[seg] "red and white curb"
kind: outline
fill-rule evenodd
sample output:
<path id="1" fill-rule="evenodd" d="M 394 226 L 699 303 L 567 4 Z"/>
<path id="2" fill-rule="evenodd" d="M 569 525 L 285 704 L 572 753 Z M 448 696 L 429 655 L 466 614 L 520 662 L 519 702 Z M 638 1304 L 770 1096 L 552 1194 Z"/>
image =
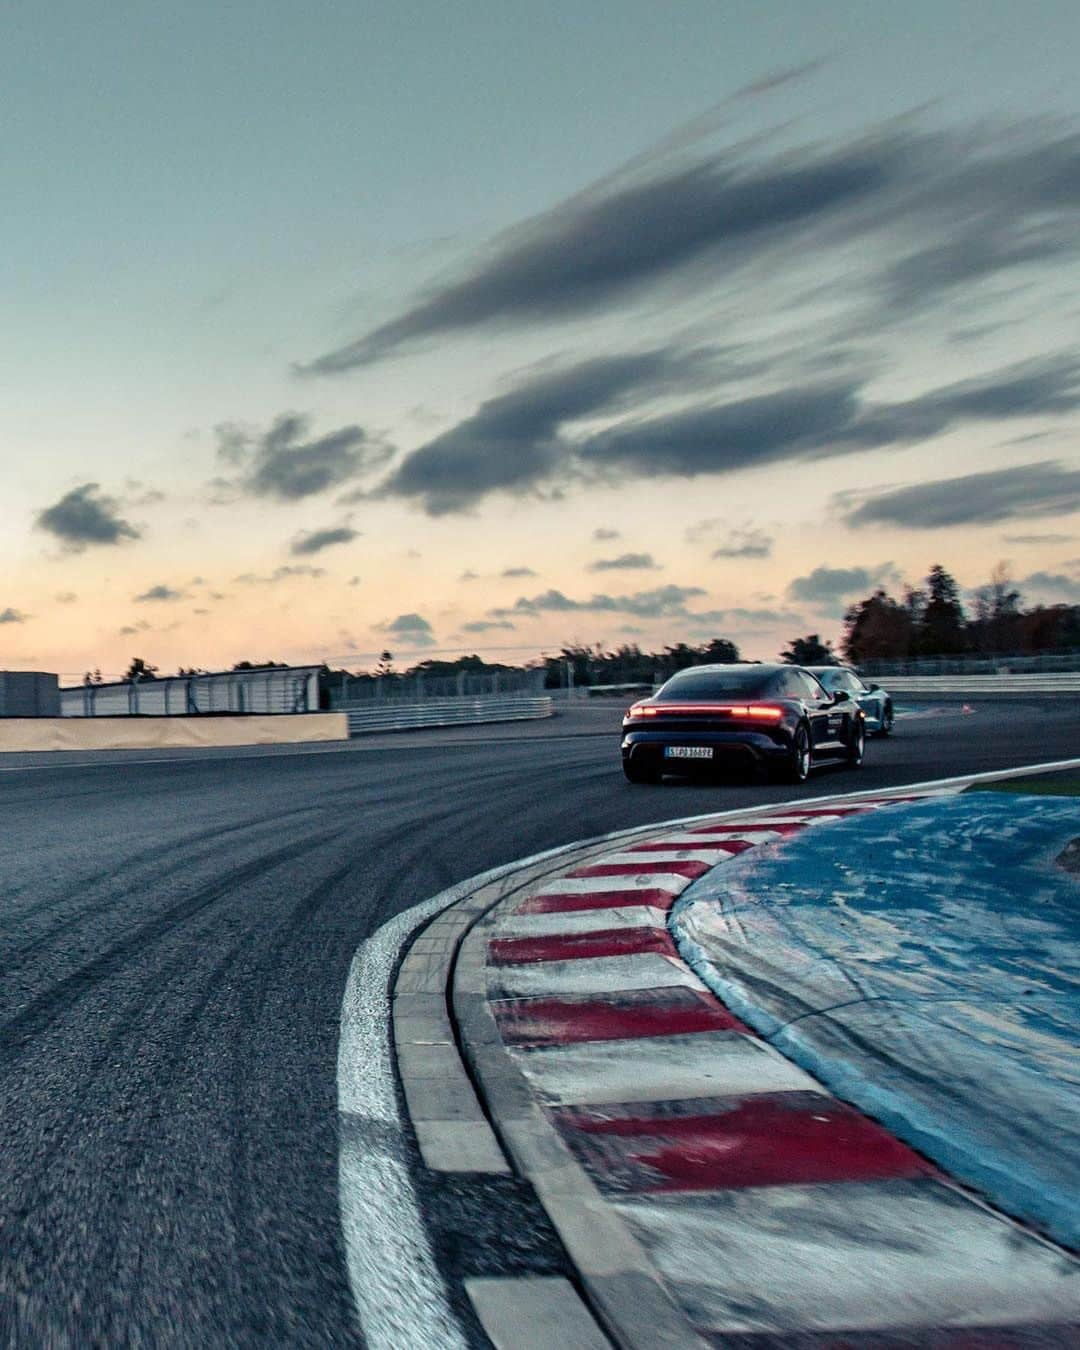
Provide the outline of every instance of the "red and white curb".
<path id="1" fill-rule="evenodd" d="M 725 1345 L 993 1347 L 1080 1344 L 1080 1267 L 1070 1255 L 983 1204 L 866 1116 L 837 1100 L 733 1017 L 680 958 L 667 927 L 667 912 L 691 881 L 744 852 L 833 820 L 950 790 L 945 784 L 927 790 L 683 823 L 618 846 L 496 910 L 489 922 L 485 975 L 489 1007 L 508 1050 L 564 1144 L 647 1253 L 673 1299 L 705 1342 Z"/>

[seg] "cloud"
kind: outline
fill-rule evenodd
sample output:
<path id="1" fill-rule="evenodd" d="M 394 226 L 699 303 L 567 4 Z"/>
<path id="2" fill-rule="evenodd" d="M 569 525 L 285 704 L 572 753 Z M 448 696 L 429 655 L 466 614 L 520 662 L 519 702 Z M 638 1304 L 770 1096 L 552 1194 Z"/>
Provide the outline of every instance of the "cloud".
<path id="1" fill-rule="evenodd" d="M 335 545 L 351 542 L 359 536 L 360 532 L 348 526 L 340 526 L 317 530 L 297 535 L 290 544 L 290 553 L 294 556 L 310 556 Z"/>
<path id="2" fill-rule="evenodd" d="M 1021 534 L 1003 536 L 1005 542 L 1020 545 L 1063 545 L 1072 542 L 1076 536 L 1067 534 L 1043 533 Z"/>
<path id="3" fill-rule="evenodd" d="M 463 632 L 478 634 L 496 630 L 515 630 L 515 625 L 508 620 L 480 620 L 468 622 L 462 625 Z"/>
<path id="4" fill-rule="evenodd" d="M 156 584 L 143 593 L 134 597 L 134 603 L 157 602 L 174 602 L 185 598 L 185 593 L 163 584 Z"/>
<path id="5" fill-rule="evenodd" d="M 621 532 L 617 530 L 603 527 L 598 527 L 593 531 L 592 538 L 593 542 L 604 542 L 613 541 L 621 538 Z"/>
<path id="6" fill-rule="evenodd" d="M 132 625 L 126 625 L 119 630 L 119 636 L 133 636 L 151 630 L 152 625 L 147 620 L 140 620 Z"/>
<path id="7" fill-rule="evenodd" d="M 628 552 L 613 558 L 596 560 L 588 565 L 586 570 L 592 572 L 598 572 L 618 570 L 660 570 L 651 554 L 638 552 Z"/>
<path id="8" fill-rule="evenodd" d="M 645 396 L 701 379 L 715 357 L 711 351 L 662 349 L 600 358 L 533 374 L 508 392 L 485 401 L 474 414 L 411 454 L 377 490 L 377 495 L 419 499 L 430 516 L 468 509 L 492 491 L 526 492 L 557 475 L 565 466 L 571 449 L 559 434 L 565 424 L 602 413 L 610 414 Z"/>
<path id="9" fill-rule="evenodd" d="M 6 607 L 0 611 L 0 625 L 15 624 L 21 624 L 27 622 L 31 616 L 12 607 Z"/>
<path id="10" fill-rule="evenodd" d="M 1019 584 L 1024 591 L 1032 591 L 1055 600 L 1063 600 L 1070 603 L 1080 603 L 1080 580 L 1060 573 L 1049 573 L 1045 571 L 1038 571 L 1030 574 L 1022 579 Z"/>
<path id="11" fill-rule="evenodd" d="M 1009 366 L 988 375 L 947 385 L 907 401 L 890 404 L 864 401 L 861 383 L 854 378 L 825 385 L 806 385 L 726 403 L 694 407 L 616 425 L 597 433 L 577 448 L 580 460 L 621 476 L 721 474 L 784 461 L 817 458 L 924 441 L 965 423 L 1042 415 L 1060 415 L 1080 408 L 1080 362 L 1073 358 L 1052 358 Z"/>
<path id="12" fill-rule="evenodd" d="M 857 566 L 846 568 L 831 568 L 824 565 L 815 568 L 807 575 L 793 579 L 786 590 L 789 598 L 823 608 L 832 608 L 852 597 L 866 595 L 879 586 L 895 585 L 900 578 L 893 562 L 885 562 L 873 568 Z"/>
<path id="13" fill-rule="evenodd" d="M 959 288 L 1073 255 L 1079 245 L 1070 215 L 1080 199 L 1080 138 L 1049 123 L 987 126 L 927 133 L 912 121 L 860 136 L 827 152 L 819 144 L 777 145 L 778 137 L 761 136 L 744 144 L 686 153 L 687 137 L 675 135 L 635 163 L 495 239 L 458 278 L 419 295 L 396 316 L 302 367 L 320 375 L 346 371 L 445 335 L 582 317 L 650 297 L 673 284 L 722 286 L 730 293 L 742 266 L 767 258 L 774 266 L 834 247 L 846 250 L 838 262 L 850 264 L 852 240 L 878 270 L 870 279 L 877 313 L 894 315 L 951 298 Z M 701 129 L 714 133 L 723 127 L 715 115 L 706 115 Z"/>
<path id="14" fill-rule="evenodd" d="M 78 594 L 69 591 L 59 593 L 54 597 L 57 603 L 65 605 L 75 603 L 78 599 Z"/>
<path id="15" fill-rule="evenodd" d="M 715 543 L 711 553 L 712 559 L 729 558 L 763 558 L 771 556 L 773 539 L 761 530 L 750 526 L 730 528 L 725 521 L 718 517 L 701 521 L 688 528 L 685 537 L 689 543 Z"/>
<path id="16" fill-rule="evenodd" d="M 277 567 L 270 575 L 259 575 L 251 573 L 242 574 L 233 578 L 234 583 L 253 585 L 272 585 L 288 579 L 302 577 L 316 579 L 327 575 L 325 568 L 303 564 L 296 565 L 284 565 Z"/>
<path id="17" fill-rule="evenodd" d="M 435 644 L 435 638 L 431 624 L 419 614 L 414 612 L 400 615 L 393 620 L 375 626 L 375 630 L 398 639 L 407 647 L 427 647 Z"/>
<path id="18" fill-rule="evenodd" d="M 509 608 L 496 607 L 488 611 L 489 617 L 499 619 L 518 617 L 536 617 L 543 613 L 592 612 L 625 613 L 644 618 L 669 617 L 683 617 L 687 616 L 686 601 L 707 594 L 703 588 L 668 585 L 651 590 L 618 596 L 600 593 L 585 599 L 572 599 L 554 588 L 531 597 L 521 597 Z"/>
<path id="19" fill-rule="evenodd" d="M 501 574 L 502 579 L 516 579 L 534 578 L 538 575 L 534 570 L 526 566 L 517 566 L 504 569 Z"/>
<path id="20" fill-rule="evenodd" d="M 480 579 L 480 574 L 470 569 L 467 569 L 461 573 L 458 579 L 459 582 L 468 583 Z"/>
<path id="21" fill-rule="evenodd" d="M 449 333 L 489 326 L 565 318 L 607 309 L 702 261 L 732 267 L 747 254 L 801 234 L 810 226 L 902 183 L 908 146 L 896 138 L 848 146 L 830 156 L 809 150 L 750 167 L 732 150 L 640 180 L 616 183 L 597 193 L 584 193 L 509 233 L 461 280 L 437 289 L 392 320 L 315 360 L 303 369 L 316 374 L 338 373 L 380 360 L 401 347 Z"/>
<path id="22" fill-rule="evenodd" d="M 319 494 L 381 468 L 393 451 L 382 442 L 372 439 L 360 426 L 348 425 L 314 439 L 310 435 L 310 418 L 295 412 L 279 415 L 267 432 L 261 433 L 240 424 L 226 422 L 216 427 L 219 460 L 240 470 L 236 477 L 212 479 L 211 486 L 219 495 L 238 490 L 253 496 L 292 501 Z"/>
<path id="23" fill-rule="evenodd" d="M 598 358 L 529 375 L 508 392 L 484 402 L 475 413 L 408 456 L 369 496 L 414 498 L 432 515 L 470 510 L 490 492 L 561 493 L 560 483 L 576 478 L 616 482 L 641 477 L 720 475 L 767 465 L 919 443 L 965 424 L 1040 416 L 1061 416 L 1080 408 L 1080 358 L 1056 357 L 1018 363 L 977 377 L 941 386 L 899 403 L 875 402 L 867 397 L 865 377 L 851 374 L 824 382 L 789 382 L 784 388 L 728 401 L 713 400 L 635 417 L 632 409 L 661 395 L 716 387 L 725 374 L 718 350 L 673 348 Z M 574 438 L 573 423 L 620 416 L 624 419 Z M 758 549 L 766 544 L 763 532 L 746 530 L 730 547 Z M 767 556 L 758 552 L 725 553 L 723 540 L 717 556 Z"/>
<path id="24" fill-rule="evenodd" d="M 141 538 L 141 531 L 119 515 L 120 505 L 116 499 L 101 492 L 98 483 L 88 482 L 68 492 L 51 506 L 41 511 L 36 518 L 35 526 L 57 537 L 68 552 L 80 552 L 89 546 L 114 545 Z"/>
<path id="25" fill-rule="evenodd" d="M 989 471 L 888 490 L 868 497 L 845 515 L 848 524 L 855 527 L 886 523 L 912 529 L 930 529 L 953 525 L 993 523 L 1003 519 L 1063 515 L 1080 509 L 1080 470 L 1066 469 L 1057 461 L 1044 461 L 1007 469 Z M 840 495 L 833 500 L 842 510 L 851 502 Z"/>

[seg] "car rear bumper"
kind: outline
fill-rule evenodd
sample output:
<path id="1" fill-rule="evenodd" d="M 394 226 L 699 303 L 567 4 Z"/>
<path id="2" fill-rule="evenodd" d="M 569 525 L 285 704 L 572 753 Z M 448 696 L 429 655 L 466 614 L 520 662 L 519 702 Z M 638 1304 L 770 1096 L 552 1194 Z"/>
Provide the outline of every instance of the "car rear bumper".
<path id="1" fill-rule="evenodd" d="M 682 733 L 643 731 L 632 730 L 624 733 L 621 746 L 623 760 L 671 773 L 689 773 L 707 771 L 712 765 L 750 759 L 760 764 L 774 763 L 785 760 L 790 756 L 791 746 L 786 734 L 779 727 L 775 732 L 753 729 L 733 731 L 697 731 Z M 707 759 L 674 758 L 665 756 L 666 746 L 683 746 L 712 749 L 712 756 Z"/>

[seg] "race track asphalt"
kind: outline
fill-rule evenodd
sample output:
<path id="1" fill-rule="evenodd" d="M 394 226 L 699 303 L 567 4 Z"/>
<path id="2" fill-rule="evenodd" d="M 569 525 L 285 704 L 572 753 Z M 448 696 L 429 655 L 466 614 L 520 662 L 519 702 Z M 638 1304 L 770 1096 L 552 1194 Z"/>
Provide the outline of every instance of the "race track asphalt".
<path id="1" fill-rule="evenodd" d="M 359 1343 L 344 1266 L 337 1207 L 336 1060 L 340 1009 L 349 963 L 359 943 L 388 917 L 457 881 L 516 858 L 606 831 L 713 810 L 1080 756 L 1080 707 L 1061 701 L 945 710 L 901 722 L 894 740 L 872 742 L 861 772 L 822 771 L 804 789 L 750 785 L 630 787 L 618 767 L 616 707 L 587 705 L 546 723 L 385 736 L 307 750 L 2 757 L 0 780 L 0 1344 L 346 1345 Z"/>

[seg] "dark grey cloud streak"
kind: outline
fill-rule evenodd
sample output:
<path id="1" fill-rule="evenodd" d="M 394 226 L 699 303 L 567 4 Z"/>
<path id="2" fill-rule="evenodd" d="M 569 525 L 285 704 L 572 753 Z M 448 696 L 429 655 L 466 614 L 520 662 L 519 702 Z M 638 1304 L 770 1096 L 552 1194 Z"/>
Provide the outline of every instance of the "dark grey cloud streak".
<path id="1" fill-rule="evenodd" d="M 1060 415 L 1080 408 L 1080 363 L 1074 357 L 1019 364 L 980 378 L 952 384 L 899 404 L 875 404 L 863 400 L 861 383 L 856 380 L 785 390 L 728 403 L 694 407 L 655 417 L 628 421 L 603 431 L 575 447 L 579 462 L 626 476 L 717 474 L 795 459 L 814 458 L 920 442 L 963 424 L 1040 415 Z"/>
<path id="2" fill-rule="evenodd" d="M 658 570 L 658 565 L 650 553 L 636 552 L 628 552 L 609 559 L 599 559 L 589 564 L 587 570 L 591 572 L 598 572 L 622 570 Z"/>
<path id="3" fill-rule="evenodd" d="M 525 377 L 515 388 L 482 404 L 476 413 L 408 456 L 371 495 L 413 498 L 432 516 L 471 509 L 492 491 L 526 493 L 581 477 L 614 481 L 644 477 L 718 475 L 784 462 L 915 444 L 962 425 L 1039 416 L 1060 416 L 1080 408 L 1080 359 L 1065 357 L 1019 363 L 978 378 L 952 383 L 903 402 L 888 404 L 868 401 L 860 376 L 804 385 L 725 402 L 711 400 L 652 416 L 630 416 L 581 439 L 571 435 L 575 420 L 612 416 L 657 396 L 722 386 L 728 373 L 722 353 L 699 350 L 658 350 L 595 359 Z M 757 557 L 768 541 L 760 536 L 749 543 Z"/>
<path id="4" fill-rule="evenodd" d="M 953 525 L 984 524 L 1011 518 L 1058 516 L 1080 510 L 1080 470 L 1067 469 L 1058 461 L 1043 461 L 1033 464 L 973 474 L 884 491 L 870 496 L 845 514 L 848 524 L 856 527 L 887 524 L 913 529 L 930 529 Z M 840 498 L 836 503 L 842 510 L 851 505 Z"/>
<path id="5" fill-rule="evenodd" d="M 692 162 L 664 160 L 650 175 L 618 175 L 503 235 L 466 275 L 421 297 L 397 317 L 299 369 L 329 375 L 373 363 L 404 347 L 454 332 L 575 317 L 635 299 L 651 288 L 706 268 L 712 285 L 723 285 L 739 265 L 774 249 L 804 248 L 813 233 L 815 243 L 839 243 L 851 237 L 888 237 L 879 284 L 883 306 L 906 307 L 939 293 L 1025 264 L 1053 260 L 1077 249 L 1075 227 L 1063 223 L 1080 203 L 1080 137 L 1038 127 L 932 133 L 896 128 L 865 136 L 828 155 L 813 145 L 754 160 L 741 148 L 723 148 Z"/>
<path id="6" fill-rule="evenodd" d="M 358 537 L 360 532 L 348 526 L 339 526 L 314 531 L 297 536 L 290 544 L 290 553 L 294 556 L 311 556 L 333 546 L 351 542 Z"/>
<path id="7" fill-rule="evenodd" d="M 376 495 L 419 498 L 431 516 L 468 509 L 491 491 L 526 492 L 565 471 L 570 448 L 559 432 L 565 423 L 591 416 L 616 413 L 636 400 L 700 381 L 716 358 L 713 352 L 655 350 L 591 360 L 531 375 L 514 388 L 483 403 L 475 414 L 411 454 L 377 491 Z"/>

